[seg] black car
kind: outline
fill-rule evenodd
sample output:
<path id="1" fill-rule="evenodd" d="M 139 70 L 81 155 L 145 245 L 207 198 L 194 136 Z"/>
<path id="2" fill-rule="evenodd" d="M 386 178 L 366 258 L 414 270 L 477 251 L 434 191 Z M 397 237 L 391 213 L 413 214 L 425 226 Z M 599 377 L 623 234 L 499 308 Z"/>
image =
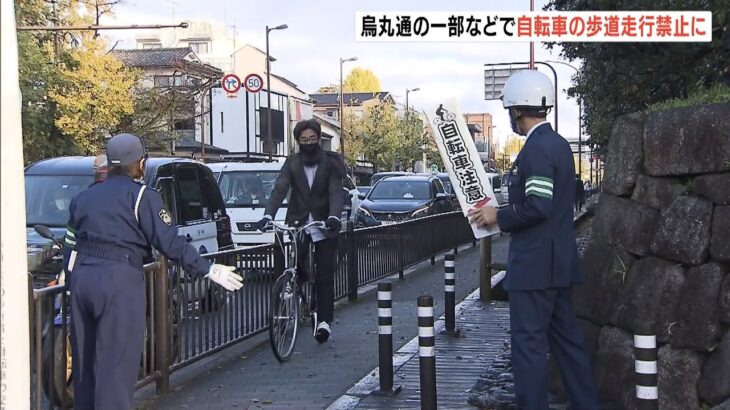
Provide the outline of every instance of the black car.
<path id="1" fill-rule="evenodd" d="M 445 192 L 442 181 L 437 177 L 432 175 L 410 175 L 408 176 L 395 176 L 384 179 L 375 184 L 365 200 L 361 203 L 360 212 L 386 224 L 395 223 L 436 214 L 453 211 L 453 196 Z"/>
<path id="2" fill-rule="evenodd" d="M 201 163 L 188 159 L 166 158 L 149 158 L 147 161 L 144 184 L 161 192 L 164 202 L 180 232 L 203 254 L 233 248 L 230 220 L 227 215 L 220 191 L 210 169 Z M 59 157 L 39 161 L 25 168 L 25 189 L 27 235 L 29 258 L 33 250 L 47 246 L 49 241 L 43 238 L 33 229 L 34 225 L 46 225 L 57 238 L 65 235 L 68 219 L 68 208 L 73 197 L 90 186 L 94 181 L 93 165 L 94 157 Z"/>

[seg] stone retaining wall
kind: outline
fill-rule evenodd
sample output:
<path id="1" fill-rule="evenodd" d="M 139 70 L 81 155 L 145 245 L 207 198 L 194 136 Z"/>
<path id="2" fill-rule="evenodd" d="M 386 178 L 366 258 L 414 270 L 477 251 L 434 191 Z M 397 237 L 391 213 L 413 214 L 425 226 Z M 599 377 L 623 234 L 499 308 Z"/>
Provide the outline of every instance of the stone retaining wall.
<path id="1" fill-rule="evenodd" d="M 660 409 L 686 410 L 707 408 L 730 410 L 730 236 L 730 104 L 715 104 L 648 114 L 632 114 L 621 117 L 614 126 L 607 159 L 602 195 L 594 220 L 591 241 L 582 261 L 587 281 L 576 289 L 575 304 L 596 368 L 602 399 L 622 409 L 636 409 L 633 354 L 633 332 L 647 326 L 656 333 L 659 344 L 659 383 Z"/>

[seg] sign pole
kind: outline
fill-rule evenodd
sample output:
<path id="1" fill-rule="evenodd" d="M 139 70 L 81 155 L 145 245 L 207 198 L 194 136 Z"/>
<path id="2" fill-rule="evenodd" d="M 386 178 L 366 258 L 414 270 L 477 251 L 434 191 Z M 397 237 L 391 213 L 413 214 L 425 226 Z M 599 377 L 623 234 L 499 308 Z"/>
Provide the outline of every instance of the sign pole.
<path id="1" fill-rule="evenodd" d="M 0 125 L 2 136 L 0 140 L 0 183 L 3 192 L 14 192 L 0 197 L 0 212 L 2 222 L 0 228 L 0 343 L 2 347 L 0 358 L 0 409 L 25 410 L 30 406 L 29 298 L 27 268 L 27 248 L 25 228 L 26 223 L 24 198 L 25 194 L 21 115 L 21 95 L 19 85 L 18 60 L 14 4 L 13 0 L 2 0 L 0 13 L 3 44 L 0 57 L 1 67 L 0 92 L 2 107 Z"/>

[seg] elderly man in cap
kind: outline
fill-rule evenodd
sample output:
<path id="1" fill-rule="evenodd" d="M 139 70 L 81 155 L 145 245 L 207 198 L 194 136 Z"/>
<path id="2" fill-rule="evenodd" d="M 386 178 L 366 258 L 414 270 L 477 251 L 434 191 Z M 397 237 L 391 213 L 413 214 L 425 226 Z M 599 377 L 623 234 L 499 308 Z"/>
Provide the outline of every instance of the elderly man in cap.
<path id="1" fill-rule="evenodd" d="M 65 271 L 70 279 L 72 323 L 71 342 L 75 409 L 130 410 L 144 341 L 146 303 L 143 261 L 153 247 L 169 258 L 183 266 L 185 270 L 195 276 L 203 275 L 231 292 L 241 288 L 242 280 L 232 267 L 211 263 L 200 255 L 179 233 L 163 203 L 160 193 L 140 183 L 144 175 L 147 155 L 140 137 L 130 134 L 119 134 L 109 140 L 106 153 L 110 164 L 109 175 L 104 183 L 95 185 L 77 195 L 70 204 L 68 227 L 64 251 Z"/>
<path id="2" fill-rule="evenodd" d="M 94 174 L 94 182 L 89 186 L 92 186 L 102 182 L 107 178 L 108 167 L 107 156 L 106 154 L 100 154 L 95 157 L 93 166 Z"/>

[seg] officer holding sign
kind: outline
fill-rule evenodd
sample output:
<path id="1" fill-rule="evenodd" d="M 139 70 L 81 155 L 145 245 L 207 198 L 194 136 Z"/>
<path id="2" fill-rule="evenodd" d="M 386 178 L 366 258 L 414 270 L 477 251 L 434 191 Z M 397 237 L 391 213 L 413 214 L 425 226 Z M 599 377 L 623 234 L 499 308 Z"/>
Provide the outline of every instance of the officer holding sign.
<path id="1" fill-rule="evenodd" d="M 511 332 L 516 395 L 519 407 L 525 410 L 547 410 L 549 405 L 548 378 L 548 352 L 556 359 L 572 408 L 584 410 L 600 409 L 593 369 L 585 350 L 583 336 L 574 314 L 571 297 L 571 285 L 580 282 L 578 255 L 574 232 L 573 213 L 575 190 L 573 155 L 569 143 L 553 130 L 546 120 L 546 115 L 555 102 L 554 88 L 550 80 L 543 74 L 535 70 L 525 70 L 513 74 L 505 84 L 502 97 L 504 107 L 508 109 L 513 131 L 528 138 L 512 167 L 509 183 L 509 206 L 498 210 L 490 205 L 469 211 L 470 220 L 484 226 L 498 225 L 502 231 L 511 233 L 507 275 L 504 286 L 509 291 Z"/>

